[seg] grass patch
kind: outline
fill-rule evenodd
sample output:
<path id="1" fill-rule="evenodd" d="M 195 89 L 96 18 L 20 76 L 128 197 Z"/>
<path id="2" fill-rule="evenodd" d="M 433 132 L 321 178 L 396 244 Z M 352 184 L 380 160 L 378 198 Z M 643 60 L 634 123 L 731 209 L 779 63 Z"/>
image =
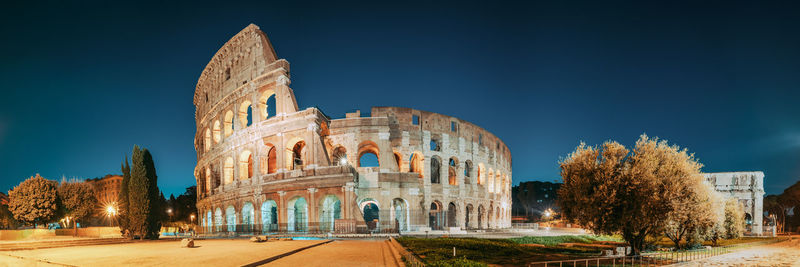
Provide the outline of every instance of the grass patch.
<path id="1" fill-rule="evenodd" d="M 524 246 L 517 242 L 506 239 L 451 238 L 434 238 L 430 239 L 409 237 L 401 237 L 396 240 L 420 257 L 427 265 L 440 266 L 481 266 L 472 264 L 525 265 L 530 262 L 582 258 L 599 256 L 600 250 L 585 248 L 543 247 L 534 247 Z M 456 256 L 453 258 L 453 247 L 456 247 Z"/>
<path id="2" fill-rule="evenodd" d="M 563 243 L 584 243 L 588 244 L 599 241 L 624 242 L 626 241 L 618 237 L 614 236 L 605 236 L 583 235 L 566 235 L 562 236 L 531 236 L 515 238 L 511 238 L 510 240 L 517 243 L 522 244 L 539 244 L 547 246 L 556 246 Z"/>

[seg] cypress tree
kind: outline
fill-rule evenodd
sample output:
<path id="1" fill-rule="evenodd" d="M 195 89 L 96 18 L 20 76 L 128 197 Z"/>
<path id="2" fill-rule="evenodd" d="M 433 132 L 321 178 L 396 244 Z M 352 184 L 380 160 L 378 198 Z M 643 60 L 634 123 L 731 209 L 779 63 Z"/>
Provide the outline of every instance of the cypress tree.
<path id="1" fill-rule="evenodd" d="M 151 214 L 150 206 L 151 204 L 151 197 L 148 193 L 150 187 L 147 177 L 147 172 L 144 160 L 144 153 L 138 146 L 134 146 L 132 157 L 132 162 L 131 175 L 128 187 L 129 209 L 129 226 L 130 232 L 133 236 L 137 236 L 141 239 L 145 238 L 148 230 L 147 224 Z"/>
<path id="2" fill-rule="evenodd" d="M 146 149 L 142 149 L 142 162 L 145 169 L 145 177 L 147 181 L 147 194 L 149 201 L 149 206 L 150 210 L 146 220 L 146 236 L 152 239 L 156 239 L 159 237 L 161 226 L 163 207 L 161 200 L 163 196 L 157 186 L 157 175 L 151 153 Z"/>
<path id="3" fill-rule="evenodd" d="M 121 184 L 121 189 L 118 198 L 118 220 L 120 229 L 123 236 L 130 237 L 129 220 L 128 216 L 129 210 L 128 212 L 129 206 L 128 205 L 129 201 L 128 196 L 128 187 L 130 179 L 130 166 L 128 162 L 127 155 L 121 168 L 123 174 L 123 178 Z"/>

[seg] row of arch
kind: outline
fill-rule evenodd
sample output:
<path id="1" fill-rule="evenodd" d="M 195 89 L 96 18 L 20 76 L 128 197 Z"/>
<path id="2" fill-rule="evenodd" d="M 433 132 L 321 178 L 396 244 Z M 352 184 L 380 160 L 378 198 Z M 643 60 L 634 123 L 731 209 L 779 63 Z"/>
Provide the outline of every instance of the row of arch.
<path id="1" fill-rule="evenodd" d="M 222 117 L 222 122 L 218 119 L 214 121 L 212 127 L 206 127 L 204 131 L 202 148 L 204 152 L 209 151 L 212 145 L 220 143 L 225 138 L 231 136 L 234 130 L 234 112 L 231 110 L 227 110 Z M 268 90 L 260 94 L 258 101 L 258 110 L 261 118 L 265 120 L 275 116 L 275 94 L 273 90 Z M 239 106 L 237 114 L 239 122 L 240 128 L 246 128 L 253 124 L 254 120 L 253 107 L 252 103 L 248 100 L 244 100 Z"/>
<path id="2" fill-rule="evenodd" d="M 222 163 L 222 176 L 217 175 L 212 163 L 206 166 L 204 170 L 201 170 L 198 184 L 204 187 L 199 189 L 202 192 L 209 192 L 223 184 L 229 184 L 236 180 L 246 180 L 252 178 L 255 173 L 254 165 L 255 163 L 254 154 L 249 150 L 244 150 L 238 154 L 238 161 L 234 161 L 234 158 L 229 156 L 224 159 Z M 286 155 L 289 157 L 287 169 L 291 170 L 303 165 L 303 153 L 306 145 L 302 139 L 295 138 L 288 141 L 292 150 Z M 277 162 L 277 147 L 271 143 L 267 143 L 267 156 L 260 164 L 261 173 L 271 174 L 276 173 L 278 169 Z M 238 167 L 238 176 L 235 176 L 235 171 Z"/>
<path id="3" fill-rule="evenodd" d="M 243 230 L 248 232 L 255 228 L 256 223 L 260 224 L 262 232 L 274 232 L 279 230 L 279 216 L 286 216 L 286 230 L 290 232 L 307 232 L 309 229 L 309 206 L 307 200 L 303 197 L 298 196 L 288 200 L 285 215 L 281 214 L 280 210 L 275 200 L 270 199 L 263 202 L 259 210 L 261 219 L 260 222 L 256 222 L 255 210 L 252 202 L 245 202 L 242 206 L 241 210 L 237 211 L 233 205 L 228 205 L 224 210 L 220 207 L 206 211 L 206 215 L 202 218 L 202 224 L 205 229 L 210 232 L 217 232 L 221 231 L 234 232 Z M 318 213 L 319 230 L 325 232 L 330 232 L 334 230 L 334 223 L 336 219 L 341 219 L 341 202 L 337 196 L 333 195 L 327 195 L 320 200 L 320 209 Z"/>
<path id="4" fill-rule="evenodd" d="M 465 228 L 493 228 L 502 227 L 501 222 L 508 215 L 506 210 L 489 205 L 488 212 L 481 203 L 476 210 L 472 204 L 466 204 L 463 214 L 454 202 L 449 202 L 446 209 L 439 200 L 434 200 L 430 205 L 427 216 L 427 226 L 434 230 L 444 230 L 448 227 L 459 227 L 458 217 L 463 217 Z M 280 214 L 276 201 L 270 199 L 262 203 L 260 209 L 260 222 L 262 232 L 275 232 L 280 230 L 278 216 L 285 216 L 285 230 L 289 232 L 309 232 L 309 207 L 305 198 L 299 196 L 288 200 L 285 215 Z M 388 212 L 381 212 L 380 204 L 377 200 L 370 198 L 360 200 L 358 205 L 368 229 L 375 230 L 383 225 L 387 225 L 400 231 L 411 231 L 411 213 L 408 202 L 402 198 L 394 198 Z M 228 205 L 224 210 L 220 207 L 206 211 L 206 215 L 202 219 L 202 224 L 207 231 L 211 232 L 228 231 L 226 232 L 247 231 L 253 230 L 256 223 L 255 210 L 252 202 L 245 202 L 239 212 L 233 205 Z M 321 199 L 317 222 L 319 231 L 324 232 L 333 232 L 335 228 L 335 221 L 342 218 L 341 201 L 334 195 L 328 195 Z M 391 225 L 380 221 L 387 219 L 392 219 Z M 471 222 L 476 214 L 476 222 Z"/>
<path id="5" fill-rule="evenodd" d="M 497 171 L 496 173 L 490 168 L 487 174 L 484 164 L 480 163 L 477 170 L 476 181 L 478 185 L 487 185 L 487 190 L 491 193 L 508 193 L 510 182 L 508 175 Z M 359 144 L 357 154 L 358 159 L 356 167 L 380 167 L 379 159 L 380 151 L 377 145 L 372 141 L 367 140 Z M 430 182 L 433 184 L 441 184 L 441 169 L 443 166 L 443 161 L 439 156 L 435 155 L 430 158 L 429 173 Z M 412 152 L 408 160 L 408 172 L 418 173 L 421 179 L 424 177 L 423 168 L 424 155 L 420 152 Z M 450 185 L 459 185 L 458 177 L 459 161 L 455 156 L 449 158 L 447 166 L 448 173 L 447 182 Z M 335 147 L 332 151 L 331 158 L 334 165 L 341 165 L 348 164 L 347 153 L 346 148 L 340 145 Z M 463 170 L 463 184 L 471 184 L 472 174 L 474 167 L 471 160 L 465 160 Z M 401 152 L 393 152 L 395 161 L 402 171 L 403 162 Z M 375 165 L 364 164 L 367 160 Z"/>
<path id="6" fill-rule="evenodd" d="M 222 177 L 216 175 L 213 164 L 206 166 L 205 170 L 200 172 L 200 184 L 206 185 L 201 192 L 208 192 L 223 184 L 229 184 L 236 180 L 246 180 L 252 178 L 254 174 L 254 154 L 248 150 L 243 150 L 238 156 L 238 161 L 234 161 L 233 157 L 226 157 L 222 163 Z M 510 183 L 509 175 L 499 172 L 495 173 L 491 168 L 487 173 L 482 162 L 477 165 L 476 181 L 478 185 L 486 185 L 487 192 L 508 194 Z M 358 146 L 356 167 L 380 167 L 380 149 L 374 141 L 362 141 Z M 305 158 L 304 154 L 305 140 L 298 138 L 293 138 L 287 142 L 287 148 L 292 148 L 286 152 L 286 170 L 293 170 L 303 166 Z M 267 142 L 267 157 L 259 163 L 261 173 L 272 174 L 278 171 L 276 146 Z M 441 184 L 441 168 L 443 168 L 443 161 L 439 156 L 435 155 L 430 158 L 428 178 L 431 184 Z M 413 152 L 408 161 L 408 172 L 418 173 L 420 178 L 424 178 L 423 169 L 424 155 L 420 152 Z M 452 157 L 448 159 L 447 170 L 447 184 L 452 185 L 458 185 L 458 172 L 460 167 L 458 158 Z M 332 148 L 330 157 L 333 165 L 345 165 L 351 163 L 347 158 L 347 149 L 340 145 Z M 466 160 L 463 165 L 463 184 L 471 184 L 474 166 L 471 160 Z M 401 152 L 393 152 L 394 159 L 401 170 L 403 165 Z M 238 166 L 238 176 L 234 177 L 234 171 Z"/>

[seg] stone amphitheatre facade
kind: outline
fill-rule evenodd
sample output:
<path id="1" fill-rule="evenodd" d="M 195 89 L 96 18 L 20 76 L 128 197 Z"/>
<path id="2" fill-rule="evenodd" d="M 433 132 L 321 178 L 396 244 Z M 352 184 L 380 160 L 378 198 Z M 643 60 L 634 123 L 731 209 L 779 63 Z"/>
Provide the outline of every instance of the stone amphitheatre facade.
<path id="1" fill-rule="evenodd" d="M 450 116 L 402 107 L 373 107 L 369 117 L 361 117 L 359 112 L 349 113 L 344 118 L 332 119 L 316 108 L 299 109 L 290 84 L 289 62 L 278 58 L 266 35 L 256 25 L 249 25 L 222 46 L 204 69 L 198 81 L 194 97 L 197 130 L 195 144 L 198 160 L 195 170 L 198 192 L 197 206 L 204 231 L 216 232 L 326 232 L 349 233 L 367 231 L 385 232 L 501 228 L 510 226 L 511 155 L 507 146 L 495 135 L 473 124 Z"/>

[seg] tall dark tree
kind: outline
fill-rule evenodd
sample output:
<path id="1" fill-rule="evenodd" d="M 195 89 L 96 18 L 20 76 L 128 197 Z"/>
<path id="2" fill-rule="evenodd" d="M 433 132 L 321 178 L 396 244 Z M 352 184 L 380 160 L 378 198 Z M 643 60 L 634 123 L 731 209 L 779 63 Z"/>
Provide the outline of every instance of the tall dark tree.
<path id="1" fill-rule="evenodd" d="M 157 183 L 157 176 L 154 162 L 151 153 L 146 149 L 142 149 L 143 159 L 146 172 L 146 176 L 148 183 L 148 195 L 150 199 L 151 207 L 150 205 L 151 210 L 163 212 L 164 208 L 163 193 L 160 192 Z M 147 222 L 147 237 L 151 239 L 158 239 L 164 217 L 161 212 L 150 212 Z"/>
<path id="2" fill-rule="evenodd" d="M 130 171 L 130 166 L 128 162 L 127 155 L 124 162 L 121 167 L 121 170 L 123 174 L 123 178 L 121 184 L 121 189 L 118 198 L 118 217 L 119 225 L 121 232 L 123 236 L 130 237 L 130 232 L 129 225 L 130 225 L 128 213 L 129 213 L 129 200 L 128 193 L 129 189 L 128 187 L 131 176 Z"/>
<path id="3" fill-rule="evenodd" d="M 145 238 L 158 239 L 162 217 L 161 213 L 162 207 L 160 197 L 160 193 L 157 186 L 157 177 L 152 157 L 150 153 L 147 149 L 141 149 L 135 145 L 132 157 L 131 177 L 128 185 L 130 228 L 132 234 L 137 235 L 141 238 Z"/>

